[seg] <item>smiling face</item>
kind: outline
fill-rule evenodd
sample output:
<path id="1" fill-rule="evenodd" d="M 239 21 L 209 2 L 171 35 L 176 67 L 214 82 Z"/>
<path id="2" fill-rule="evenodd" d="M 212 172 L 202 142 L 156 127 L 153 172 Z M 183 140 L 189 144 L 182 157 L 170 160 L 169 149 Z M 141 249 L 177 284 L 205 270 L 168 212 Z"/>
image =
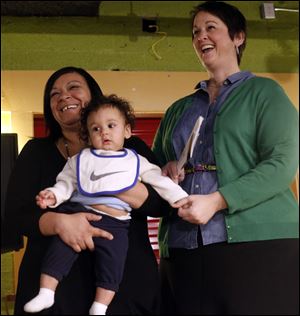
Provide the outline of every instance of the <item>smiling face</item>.
<path id="1" fill-rule="evenodd" d="M 62 129 L 69 128 L 74 125 L 78 125 L 80 121 L 80 117 L 81 109 L 85 107 L 87 103 L 91 100 L 91 93 L 86 81 L 80 74 L 75 72 L 71 73 L 68 73 L 61 76 L 55 81 L 50 93 L 50 102 L 51 110 L 56 121 L 61 125 Z"/>
<path id="2" fill-rule="evenodd" d="M 125 123 L 125 119 L 121 112 L 116 108 L 108 104 L 103 106 L 96 111 L 91 112 L 88 117 L 87 122 L 87 127 L 89 135 L 89 139 L 94 149 L 98 149 L 111 150 L 116 151 L 122 149 L 124 144 L 124 139 L 131 137 L 131 129 L 130 125 Z"/>
<path id="3" fill-rule="evenodd" d="M 236 52 L 236 46 L 240 46 L 244 39 L 243 34 L 236 35 L 233 40 L 230 38 L 226 24 L 216 16 L 204 11 L 201 11 L 195 16 L 193 26 L 193 46 L 203 66 L 210 71 L 216 71 L 223 68 L 234 68 L 238 67 Z"/>

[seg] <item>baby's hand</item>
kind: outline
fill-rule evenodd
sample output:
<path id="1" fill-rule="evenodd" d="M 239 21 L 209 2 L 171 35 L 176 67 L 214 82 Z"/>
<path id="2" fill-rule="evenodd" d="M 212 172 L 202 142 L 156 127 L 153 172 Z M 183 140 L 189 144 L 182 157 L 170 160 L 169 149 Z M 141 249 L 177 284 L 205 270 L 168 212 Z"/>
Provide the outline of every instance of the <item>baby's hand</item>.
<path id="1" fill-rule="evenodd" d="M 189 203 L 189 197 L 185 197 L 187 198 L 183 198 L 171 204 L 172 207 L 175 208 L 182 208 L 180 207 L 184 208 L 188 207 Z"/>
<path id="2" fill-rule="evenodd" d="M 53 192 L 49 190 L 43 190 L 39 192 L 39 193 L 36 197 L 36 202 L 39 207 L 43 209 L 46 209 L 48 206 L 55 205 L 56 201 L 56 200 L 55 196 Z"/>

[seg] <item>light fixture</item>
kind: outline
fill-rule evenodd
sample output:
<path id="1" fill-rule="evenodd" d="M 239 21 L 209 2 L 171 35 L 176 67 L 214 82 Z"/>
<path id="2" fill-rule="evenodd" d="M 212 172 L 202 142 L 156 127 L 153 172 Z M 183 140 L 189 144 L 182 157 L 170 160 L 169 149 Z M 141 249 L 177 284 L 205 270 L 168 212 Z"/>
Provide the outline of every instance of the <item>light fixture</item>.
<path id="1" fill-rule="evenodd" d="M 261 13 L 261 17 L 265 19 L 275 19 L 275 12 L 277 11 L 294 12 L 299 13 L 299 10 L 297 9 L 279 8 L 273 6 L 275 5 L 271 2 L 265 2 L 263 3 L 262 3 L 260 8 Z"/>

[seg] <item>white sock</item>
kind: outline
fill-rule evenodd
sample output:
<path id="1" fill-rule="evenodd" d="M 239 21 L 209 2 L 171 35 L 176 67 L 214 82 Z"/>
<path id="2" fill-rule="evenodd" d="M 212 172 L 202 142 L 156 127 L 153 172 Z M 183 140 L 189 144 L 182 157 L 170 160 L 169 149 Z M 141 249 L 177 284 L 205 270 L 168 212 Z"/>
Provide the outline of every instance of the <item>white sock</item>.
<path id="1" fill-rule="evenodd" d="M 52 290 L 45 288 L 40 288 L 39 294 L 27 303 L 24 306 L 24 311 L 31 313 L 34 313 L 50 307 L 54 304 L 54 298 L 55 292 Z"/>
<path id="2" fill-rule="evenodd" d="M 101 303 L 97 302 L 94 301 L 89 311 L 89 315 L 106 315 L 106 311 L 108 306 Z"/>

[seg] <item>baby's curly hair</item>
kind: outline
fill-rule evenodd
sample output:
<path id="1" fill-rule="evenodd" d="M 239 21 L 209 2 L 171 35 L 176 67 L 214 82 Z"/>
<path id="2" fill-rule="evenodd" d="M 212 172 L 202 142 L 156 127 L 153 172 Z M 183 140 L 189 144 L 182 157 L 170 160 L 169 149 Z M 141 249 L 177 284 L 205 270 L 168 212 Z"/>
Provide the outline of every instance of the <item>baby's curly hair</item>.
<path id="1" fill-rule="evenodd" d="M 90 114 L 90 113 L 98 111 L 101 108 L 110 106 L 119 110 L 124 117 L 125 123 L 130 125 L 131 129 L 133 129 L 135 125 L 135 118 L 134 111 L 132 107 L 126 99 L 120 98 L 116 94 L 112 94 L 107 96 L 103 95 L 96 99 L 92 101 L 82 110 L 81 117 L 81 122 L 80 137 L 84 142 L 88 143 L 89 135 L 87 125 L 87 120 Z"/>

